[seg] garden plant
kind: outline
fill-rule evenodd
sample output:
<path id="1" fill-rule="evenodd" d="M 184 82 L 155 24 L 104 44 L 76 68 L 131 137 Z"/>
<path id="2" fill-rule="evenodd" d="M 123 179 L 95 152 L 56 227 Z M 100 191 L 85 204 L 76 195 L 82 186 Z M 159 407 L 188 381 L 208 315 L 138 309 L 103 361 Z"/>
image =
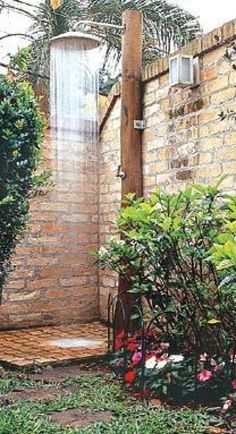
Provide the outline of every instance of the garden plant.
<path id="1" fill-rule="evenodd" d="M 117 272 L 126 283 L 130 297 L 136 294 L 136 300 L 129 314 L 128 327 L 124 317 L 124 329 L 119 331 L 114 342 L 115 355 L 112 363 L 115 371 L 122 374 L 125 382 L 139 394 L 150 396 L 156 395 L 172 402 L 198 402 L 221 405 L 221 412 L 235 412 L 236 404 L 236 240 L 236 196 L 223 194 L 220 189 L 220 182 L 214 186 L 194 185 L 176 193 L 168 193 L 158 188 L 148 199 L 137 199 L 132 195 L 127 196 L 124 206 L 119 213 L 117 221 L 117 236 L 112 238 L 108 248 L 102 247 L 99 252 L 100 265 Z M 118 304 L 122 302 L 122 294 L 118 300 Z"/>
<path id="2" fill-rule="evenodd" d="M 35 172 L 38 166 L 40 159 L 40 143 L 42 142 L 44 125 L 43 119 L 36 99 L 30 85 L 25 82 L 19 82 L 10 80 L 3 76 L 0 76 L 0 123 L 1 127 L 0 134 L 0 291 L 6 279 L 7 272 L 9 269 L 11 255 L 22 233 L 26 226 L 29 206 L 29 201 L 35 191 L 35 187 L 39 187 L 47 181 L 49 173 L 45 172 L 39 173 Z"/>

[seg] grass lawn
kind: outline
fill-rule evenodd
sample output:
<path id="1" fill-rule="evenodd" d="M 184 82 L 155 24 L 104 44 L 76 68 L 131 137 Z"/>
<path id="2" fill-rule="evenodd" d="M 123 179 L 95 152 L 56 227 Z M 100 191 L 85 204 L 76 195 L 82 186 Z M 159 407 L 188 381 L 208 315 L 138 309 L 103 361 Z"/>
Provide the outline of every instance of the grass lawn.
<path id="1" fill-rule="evenodd" d="M 149 403 L 145 403 L 136 400 L 126 393 L 121 385 L 116 382 L 111 374 L 101 371 L 93 371 L 85 368 L 78 371 L 77 375 L 64 373 L 63 378 L 47 380 L 41 379 L 40 375 L 27 377 L 26 375 L 8 374 L 0 380 L 1 407 L 0 412 L 0 434 L 104 434 L 200 434 L 208 432 L 209 423 L 214 422 L 205 409 L 194 411 L 189 409 L 173 410 L 162 408 L 155 408 Z M 95 414 L 103 415 L 106 411 L 110 416 L 110 420 L 92 422 L 87 426 L 75 428 L 61 425 L 50 420 L 53 411 L 61 411 L 68 409 L 78 409 L 87 415 L 88 419 Z M 55 394 L 64 391 L 61 396 L 55 396 L 52 400 L 48 399 L 28 402 L 26 398 L 14 398 L 18 394 L 30 390 L 43 390 L 47 393 L 51 389 Z"/>

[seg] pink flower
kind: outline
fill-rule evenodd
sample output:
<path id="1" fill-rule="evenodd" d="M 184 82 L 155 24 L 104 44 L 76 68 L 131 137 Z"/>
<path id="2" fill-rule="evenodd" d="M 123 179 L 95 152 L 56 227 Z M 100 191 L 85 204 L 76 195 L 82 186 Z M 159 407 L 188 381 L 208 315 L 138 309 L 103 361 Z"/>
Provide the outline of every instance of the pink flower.
<path id="1" fill-rule="evenodd" d="M 206 352 L 202 354 L 201 354 L 199 359 L 202 363 L 203 362 L 207 361 L 208 355 Z"/>
<path id="2" fill-rule="evenodd" d="M 117 361 L 116 366 L 117 368 L 122 367 L 124 365 L 125 359 L 123 358 L 121 358 Z"/>
<path id="3" fill-rule="evenodd" d="M 138 364 L 142 359 L 142 352 L 138 351 L 140 352 L 135 352 L 133 355 L 131 361 L 132 359 L 132 363 L 134 366 Z"/>
<path id="4" fill-rule="evenodd" d="M 204 369 L 197 375 L 197 380 L 198 378 L 199 382 L 204 383 L 211 379 L 213 375 L 211 371 Z"/>
<path id="5" fill-rule="evenodd" d="M 229 400 L 226 400 L 222 408 L 222 411 L 225 412 L 229 410 L 232 406 L 233 402 L 232 399 L 227 399 Z"/>
<path id="6" fill-rule="evenodd" d="M 161 342 L 160 344 L 160 348 L 163 350 L 165 350 L 169 348 L 170 346 L 170 344 L 166 342 Z"/>
<path id="7" fill-rule="evenodd" d="M 223 362 L 219 364 L 214 366 L 214 373 L 216 373 L 216 374 L 221 372 L 223 368 L 225 365 L 225 363 Z"/>
<path id="8" fill-rule="evenodd" d="M 231 383 L 233 389 L 236 390 L 236 379 L 234 379 Z"/>
<path id="9" fill-rule="evenodd" d="M 165 360 L 169 358 L 169 357 L 168 353 L 163 353 L 161 357 L 160 356 L 159 360 Z"/>

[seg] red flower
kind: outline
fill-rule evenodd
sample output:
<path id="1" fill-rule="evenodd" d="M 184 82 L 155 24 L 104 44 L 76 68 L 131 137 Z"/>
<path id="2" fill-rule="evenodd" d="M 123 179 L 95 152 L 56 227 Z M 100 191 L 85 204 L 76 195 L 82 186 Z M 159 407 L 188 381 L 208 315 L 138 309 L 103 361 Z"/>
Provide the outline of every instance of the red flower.
<path id="1" fill-rule="evenodd" d="M 233 389 L 236 390 L 236 379 L 232 380 L 231 384 Z"/>
<path id="2" fill-rule="evenodd" d="M 156 329 L 154 328 L 152 328 L 146 333 L 147 337 L 151 337 L 155 335 L 156 333 Z"/>
<path id="3" fill-rule="evenodd" d="M 114 346 L 116 350 L 119 350 L 124 347 L 125 341 L 124 342 L 125 337 L 125 333 L 123 329 L 121 332 L 116 335 L 116 339 L 115 344 Z"/>
<path id="4" fill-rule="evenodd" d="M 132 352 L 134 352 L 136 349 L 136 344 L 134 343 L 128 343 L 127 345 L 127 349 Z"/>
<path id="5" fill-rule="evenodd" d="M 137 330 L 136 331 L 136 336 L 142 336 L 144 334 L 144 330 L 141 328 Z"/>
<path id="6" fill-rule="evenodd" d="M 127 341 L 127 349 L 132 352 L 134 352 L 136 349 L 137 345 L 136 341 L 134 337 L 129 337 Z"/>
<path id="7" fill-rule="evenodd" d="M 125 333 L 123 329 L 121 332 L 117 334 L 116 338 L 120 340 L 123 340 L 125 337 Z"/>
<path id="8" fill-rule="evenodd" d="M 124 381 L 128 383 L 133 383 L 135 378 L 135 375 L 134 370 L 129 370 L 125 373 L 124 377 Z"/>
<path id="9" fill-rule="evenodd" d="M 124 345 L 123 342 L 119 341 L 121 340 L 117 340 L 116 339 L 115 344 L 114 346 L 116 350 L 120 350 Z"/>

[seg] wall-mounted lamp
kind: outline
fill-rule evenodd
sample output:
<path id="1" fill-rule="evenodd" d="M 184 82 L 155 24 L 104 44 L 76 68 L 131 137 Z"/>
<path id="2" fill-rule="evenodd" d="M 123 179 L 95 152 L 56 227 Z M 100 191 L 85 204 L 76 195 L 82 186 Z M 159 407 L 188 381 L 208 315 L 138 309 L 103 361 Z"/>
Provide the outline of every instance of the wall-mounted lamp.
<path id="1" fill-rule="evenodd" d="M 170 86 L 179 86 L 183 87 L 188 86 L 194 86 L 199 84 L 199 63 L 197 58 L 194 59 L 191 55 L 178 54 L 178 55 L 171 57 L 169 61 L 169 69 L 170 75 L 169 82 Z"/>

